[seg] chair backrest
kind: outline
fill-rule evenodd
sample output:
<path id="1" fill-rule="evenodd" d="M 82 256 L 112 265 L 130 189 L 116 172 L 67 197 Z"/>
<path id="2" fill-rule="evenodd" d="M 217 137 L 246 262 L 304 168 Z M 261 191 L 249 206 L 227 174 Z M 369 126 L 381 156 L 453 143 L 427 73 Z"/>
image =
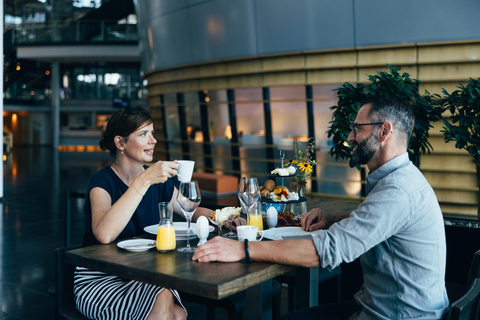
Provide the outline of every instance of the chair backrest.
<path id="1" fill-rule="evenodd" d="M 72 191 L 68 188 L 66 191 L 66 198 L 65 205 L 66 203 L 65 212 L 65 217 L 64 222 L 65 220 L 64 229 L 64 247 L 69 247 L 71 244 L 71 199 L 85 199 L 85 193 L 80 192 Z"/>
<path id="2" fill-rule="evenodd" d="M 479 314 L 480 288 L 480 278 L 474 278 L 471 286 L 465 295 L 451 304 L 449 312 L 447 318 L 449 320 L 469 320 L 478 319 Z"/>
<path id="3" fill-rule="evenodd" d="M 55 313 L 56 319 L 88 319 L 81 314 L 76 308 L 74 300 L 73 287 L 73 279 L 75 270 L 75 266 L 72 265 L 65 262 L 65 254 L 67 251 L 79 248 L 79 246 L 74 246 L 68 247 L 57 248 L 55 251 L 55 267 L 56 271 L 55 286 L 56 293 L 55 296 Z"/>
<path id="4" fill-rule="evenodd" d="M 475 278 L 480 278 L 480 250 L 478 250 L 474 255 L 471 262 L 467 281 L 466 288 L 470 288 Z"/>

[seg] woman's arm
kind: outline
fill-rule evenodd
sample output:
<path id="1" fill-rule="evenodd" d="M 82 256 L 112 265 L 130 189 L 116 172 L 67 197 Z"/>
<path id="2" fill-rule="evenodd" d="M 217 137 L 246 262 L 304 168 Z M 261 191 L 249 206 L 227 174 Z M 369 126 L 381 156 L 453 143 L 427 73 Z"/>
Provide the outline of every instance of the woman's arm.
<path id="1" fill-rule="evenodd" d="M 92 226 L 93 234 L 100 243 L 107 244 L 115 240 L 128 223 L 131 217 L 141 201 L 143 197 L 131 187 L 123 194 L 121 198 L 112 205 L 111 204 L 111 197 L 107 191 L 98 187 L 96 187 L 90 190 L 90 199 L 92 211 Z"/>
<path id="2" fill-rule="evenodd" d="M 106 244 L 114 241 L 123 230 L 128 223 L 151 184 L 162 183 L 176 174 L 176 169 L 178 165 L 174 162 L 166 162 L 158 161 L 140 174 L 134 179 L 125 193 L 111 206 L 112 199 L 107 191 L 99 187 L 92 188 L 90 192 L 90 199 L 92 211 L 92 229 L 93 233 L 99 242 Z"/>

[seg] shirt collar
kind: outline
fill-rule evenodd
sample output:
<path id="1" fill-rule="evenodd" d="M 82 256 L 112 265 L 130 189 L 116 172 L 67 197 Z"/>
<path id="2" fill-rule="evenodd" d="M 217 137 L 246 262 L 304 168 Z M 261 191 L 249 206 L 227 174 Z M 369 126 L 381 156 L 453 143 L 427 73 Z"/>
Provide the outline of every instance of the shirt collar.
<path id="1" fill-rule="evenodd" d="M 406 152 L 390 160 L 378 168 L 373 172 L 367 176 L 366 181 L 367 179 L 366 191 L 367 195 L 374 188 L 378 182 L 389 174 L 397 169 L 406 165 L 410 162 L 409 157 L 407 152 Z"/>

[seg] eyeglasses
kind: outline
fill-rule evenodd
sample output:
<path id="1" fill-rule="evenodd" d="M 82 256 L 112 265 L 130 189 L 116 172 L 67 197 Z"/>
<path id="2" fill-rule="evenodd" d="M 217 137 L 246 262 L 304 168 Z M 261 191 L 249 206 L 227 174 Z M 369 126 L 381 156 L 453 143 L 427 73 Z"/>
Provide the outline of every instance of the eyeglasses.
<path id="1" fill-rule="evenodd" d="M 356 131 L 355 127 L 370 125 L 380 125 L 384 123 L 385 122 L 376 122 L 374 123 L 365 123 L 361 124 L 357 123 L 352 123 L 351 127 L 352 133 L 353 131 L 353 135 L 355 138 L 357 134 Z"/>
<path id="2" fill-rule="evenodd" d="M 129 106 L 123 108 L 118 118 L 117 119 L 115 127 L 117 127 L 119 122 L 122 117 L 125 110 L 126 110 L 132 114 L 143 113 L 148 113 L 150 112 L 146 109 L 142 107 L 138 106 L 135 107 Z"/>

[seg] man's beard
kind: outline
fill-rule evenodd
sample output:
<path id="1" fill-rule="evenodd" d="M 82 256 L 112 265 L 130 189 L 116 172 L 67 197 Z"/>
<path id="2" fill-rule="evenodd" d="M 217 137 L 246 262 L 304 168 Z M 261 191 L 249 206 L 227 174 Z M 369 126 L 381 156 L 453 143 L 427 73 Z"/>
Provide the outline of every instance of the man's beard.
<path id="1" fill-rule="evenodd" d="M 370 137 L 359 143 L 355 151 L 354 152 L 352 160 L 358 164 L 367 164 L 374 156 L 379 148 L 379 138 L 373 133 Z"/>

